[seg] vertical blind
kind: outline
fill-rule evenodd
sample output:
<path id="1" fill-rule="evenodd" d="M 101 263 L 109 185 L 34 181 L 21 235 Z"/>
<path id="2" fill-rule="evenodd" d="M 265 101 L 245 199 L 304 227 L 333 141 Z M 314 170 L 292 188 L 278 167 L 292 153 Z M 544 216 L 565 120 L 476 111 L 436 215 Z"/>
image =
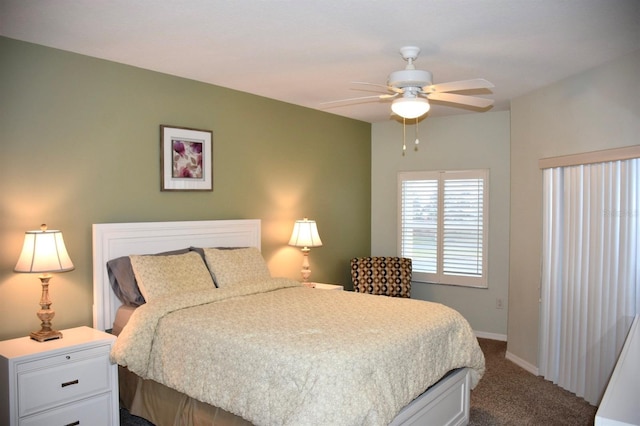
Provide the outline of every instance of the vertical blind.
<path id="1" fill-rule="evenodd" d="M 454 172 L 404 172 L 399 174 L 399 245 L 400 256 L 412 258 L 414 279 L 418 281 L 486 287 L 487 211 L 487 170 Z"/>
<path id="2" fill-rule="evenodd" d="M 640 229 L 639 222 L 640 160 L 634 159 L 594 164 L 551 168 L 543 170 L 543 255 L 542 268 L 539 371 L 545 378 L 597 405 L 601 399 L 634 316 L 640 310 Z"/>

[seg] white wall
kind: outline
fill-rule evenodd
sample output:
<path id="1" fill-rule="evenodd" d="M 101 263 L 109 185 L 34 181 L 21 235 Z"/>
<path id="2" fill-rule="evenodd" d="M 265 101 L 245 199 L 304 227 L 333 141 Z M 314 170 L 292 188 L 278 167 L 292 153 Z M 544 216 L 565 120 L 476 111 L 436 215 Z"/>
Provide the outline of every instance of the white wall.
<path id="1" fill-rule="evenodd" d="M 421 283 L 413 283 L 412 297 L 442 303 L 455 308 L 467 318 L 474 330 L 503 337 L 507 334 L 509 239 L 509 196 L 510 116 L 508 112 L 469 113 L 468 114 L 439 118 L 427 118 L 419 124 L 419 150 L 414 152 L 415 125 L 407 126 L 407 154 L 402 156 L 402 124 L 394 121 L 372 124 L 372 222 L 371 255 L 396 255 L 397 173 L 401 171 L 422 170 L 490 169 L 489 272 L 489 289 L 480 289 Z M 496 309 L 496 298 L 503 301 L 503 309 Z"/>
<path id="2" fill-rule="evenodd" d="M 537 366 L 542 223 L 542 173 L 538 167 L 538 159 L 640 144 L 640 50 L 591 70 L 566 79 L 511 101 L 511 232 L 508 337 L 508 352 L 532 365 Z"/>

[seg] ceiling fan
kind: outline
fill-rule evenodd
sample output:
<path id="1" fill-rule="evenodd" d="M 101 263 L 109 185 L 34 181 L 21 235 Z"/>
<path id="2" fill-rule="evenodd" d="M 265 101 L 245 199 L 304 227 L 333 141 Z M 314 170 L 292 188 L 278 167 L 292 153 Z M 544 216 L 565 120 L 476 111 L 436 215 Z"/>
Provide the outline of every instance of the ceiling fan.
<path id="1" fill-rule="evenodd" d="M 487 108 L 493 104 L 494 100 L 475 96 L 464 95 L 450 92 L 456 92 L 480 89 L 487 89 L 495 86 L 488 81 L 480 78 L 437 84 L 433 84 L 433 77 L 431 72 L 416 69 L 414 63 L 420 52 L 420 48 L 413 46 L 401 47 L 400 52 L 403 58 L 407 63 L 405 69 L 393 72 L 388 77 L 386 85 L 362 82 L 354 82 L 354 84 L 361 84 L 382 87 L 386 89 L 388 93 L 372 96 L 359 97 L 323 103 L 326 104 L 371 99 L 377 99 L 381 100 L 394 99 L 391 106 L 392 111 L 398 116 L 409 119 L 418 118 L 427 113 L 430 108 L 429 100 L 439 101 L 479 108 Z"/>

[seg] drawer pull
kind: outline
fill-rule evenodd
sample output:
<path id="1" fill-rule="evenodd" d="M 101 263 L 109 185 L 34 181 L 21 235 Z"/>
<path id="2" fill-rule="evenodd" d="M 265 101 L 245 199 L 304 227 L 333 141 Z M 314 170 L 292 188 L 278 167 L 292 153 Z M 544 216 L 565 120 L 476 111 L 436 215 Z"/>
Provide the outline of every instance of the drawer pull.
<path id="1" fill-rule="evenodd" d="M 76 426 L 80 425 L 80 421 L 76 421 L 72 423 L 70 423 L 64 426 Z"/>
<path id="2" fill-rule="evenodd" d="M 72 381 L 66 382 L 61 384 L 61 388 L 62 386 L 63 388 L 68 386 L 78 384 L 79 382 L 79 380 L 77 379 Z"/>

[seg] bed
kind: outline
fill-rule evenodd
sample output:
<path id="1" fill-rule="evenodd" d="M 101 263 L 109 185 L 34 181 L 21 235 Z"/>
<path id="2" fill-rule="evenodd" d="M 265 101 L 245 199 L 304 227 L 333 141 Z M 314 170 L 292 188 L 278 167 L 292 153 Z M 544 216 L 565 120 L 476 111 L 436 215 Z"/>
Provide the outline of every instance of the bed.
<path id="1" fill-rule="evenodd" d="M 266 276 L 259 251 L 261 242 L 260 220 L 248 220 L 93 224 L 94 328 L 110 330 L 126 316 L 128 323 L 115 326 L 118 336 L 111 358 L 120 364 L 120 400 L 124 407 L 156 424 L 277 425 L 329 424 L 402 425 L 461 425 L 469 423 L 469 393 L 484 374 L 484 357 L 468 323 L 457 312 L 442 305 L 417 300 L 389 298 L 358 293 L 310 289 L 293 280 Z M 106 262 L 128 256 L 149 300 L 139 308 L 124 307 L 110 284 Z M 198 263 L 197 256 L 217 284 L 207 287 L 200 265 L 194 277 L 183 290 L 166 293 L 165 275 L 180 275 L 182 262 Z M 148 256 L 169 251 L 180 251 L 177 256 Z"/>

